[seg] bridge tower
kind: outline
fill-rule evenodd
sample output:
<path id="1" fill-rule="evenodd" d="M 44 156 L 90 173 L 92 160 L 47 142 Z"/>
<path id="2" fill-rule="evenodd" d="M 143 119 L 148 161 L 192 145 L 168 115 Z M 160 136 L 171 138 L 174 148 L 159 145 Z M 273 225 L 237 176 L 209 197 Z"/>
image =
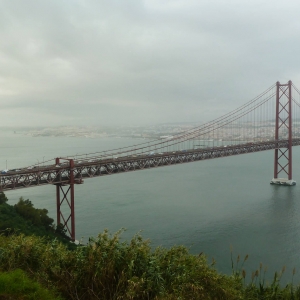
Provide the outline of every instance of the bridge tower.
<path id="1" fill-rule="evenodd" d="M 275 149 L 274 164 L 274 177 L 271 181 L 271 184 L 294 185 L 297 183 L 292 179 L 292 82 L 290 81 L 286 84 L 280 84 L 278 81 L 276 84 L 276 104 L 275 127 L 275 141 L 288 140 L 285 147 L 280 147 L 278 142 Z M 284 174 L 288 178 L 279 178 L 280 173 Z"/>
<path id="2" fill-rule="evenodd" d="M 75 241 L 75 213 L 74 190 L 74 186 L 75 182 L 74 177 L 74 159 L 65 159 L 69 161 L 69 181 L 65 183 L 59 183 L 55 184 L 56 186 L 56 195 L 57 217 L 57 225 L 62 227 L 62 229 L 65 229 L 67 234 L 69 234 L 72 241 Z M 56 158 L 56 166 L 60 165 L 60 158 Z M 61 176 L 58 170 L 57 172 L 57 176 Z M 63 204 L 66 208 L 63 213 Z M 70 211 L 65 214 L 66 209 Z"/>

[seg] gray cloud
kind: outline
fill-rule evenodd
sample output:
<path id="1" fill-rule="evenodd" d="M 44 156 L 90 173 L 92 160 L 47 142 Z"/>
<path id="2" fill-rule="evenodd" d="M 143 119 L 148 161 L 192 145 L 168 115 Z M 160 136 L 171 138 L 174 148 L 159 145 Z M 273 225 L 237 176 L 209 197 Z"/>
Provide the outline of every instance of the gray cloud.
<path id="1" fill-rule="evenodd" d="M 296 0 L 283 3 L 276 3 L 269 1 L 223 1 L 219 0 L 201 1 L 192 0 L 176 1 L 147 0 L 105 1 L 27 1 L 5 0 L 0 3 L 0 108 L 0 117 L 4 125 L 55 125 L 124 124 L 155 123 L 185 121 L 207 121 L 241 105 L 261 92 L 278 80 L 284 82 L 292 78 L 296 86 L 300 79 L 296 57 L 300 50 L 298 13 L 300 5 Z"/>

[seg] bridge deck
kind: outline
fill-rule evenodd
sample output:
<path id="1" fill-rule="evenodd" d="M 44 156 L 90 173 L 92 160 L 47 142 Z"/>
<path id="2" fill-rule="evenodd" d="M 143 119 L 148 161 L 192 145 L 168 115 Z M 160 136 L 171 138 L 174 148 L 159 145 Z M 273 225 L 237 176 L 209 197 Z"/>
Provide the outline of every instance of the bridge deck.
<path id="1" fill-rule="evenodd" d="M 159 153 L 144 155 L 136 155 L 114 158 L 96 159 L 92 161 L 75 161 L 74 172 L 75 183 L 82 184 L 84 179 L 127 172 L 147 169 L 185 163 L 230 156 L 257 152 L 279 148 L 286 148 L 288 145 L 288 140 L 280 140 L 278 141 L 269 141 L 218 147 Z M 6 191 L 16 189 L 52 184 L 68 184 L 70 181 L 70 167 L 67 162 L 58 166 L 54 165 L 42 166 L 29 169 L 24 169 L 12 171 L 0 175 L 0 191 Z M 300 145 L 300 137 L 292 141 L 293 146 Z"/>

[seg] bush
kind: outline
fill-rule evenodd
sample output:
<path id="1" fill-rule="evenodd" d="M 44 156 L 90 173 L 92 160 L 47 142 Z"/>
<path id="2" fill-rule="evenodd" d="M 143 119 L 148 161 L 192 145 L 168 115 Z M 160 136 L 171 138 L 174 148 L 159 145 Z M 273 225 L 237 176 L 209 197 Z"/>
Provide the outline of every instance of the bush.
<path id="1" fill-rule="evenodd" d="M 29 299 L 57 300 L 61 298 L 55 296 L 49 291 L 36 282 L 32 281 L 22 270 L 18 269 L 11 272 L 0 272 L 0 299 L 10 299 L 19 300 L 26 299 L 31 300 Z"/>
<path id="2" fill-rule="evenodd" d="M 272 284 L 265 284 L 262 266 L 252 274 L 250 282 L 245 284 L 246 272 L 242 269 L 246 258 L 238 268 L 239 258 L 231 276 L 218 273 L 214 268 L 214 262 L 210 266 L 203 254 L 197 256 L 189 254 L 188 249 L 182 246 L 173 247 L 169 249 L 159 247 L 152 251 L 148 240 L 143 240 L 140 235 L 136 235 L 128 242 L 120 240 L 120 231 L 111 236 L 106 230 L 95 238 L 91 238 L 86 246 L 77 246 L 73 252 L 56 240 L 48 241 L 41 237 L 18 235 L 0 236 L 0 270 L 9 272 L 20 268 L 29 276 L 50 290 L 56 289 L 64 299 L 79 299 L 83 300 L 104 299 L 144 300 L 155 299 L 159 300 L 192 299 L 214 300 L 263 299 L 300 299 L 300 288 L 292 283 L 284 287 L 280 286 L 280 274 L 276 273 Z"/>
<path id="3" fill-rule="evenodd" d="M 30 220 L 34 225 L 39 226 L 44 226 L 45 228 L 49 228 L 53 226 L 53 224 L 54 220 L 47 215 L 49 210 L 45 209 L 38 209 L 34 208 L 32 203 L 29 199 L 25 200 L 24 199 L 23 197 L 20 197 L 19 202 L 16 204 L 14 206 L 17 213 L 28 220 Z"/>
<path id="4" fill-rule="evenodd" d="M 4 193 L 2 192 L 0 192 L 0 205 L 7 202 L 8 200 Z"/>
<path id="5" fill-rule="evenodd" d="M 121 232 L 111 235 L 106 230 L 96 238 L 91 238 L 86 246 L 80 246 L 72 252 L 56 240 L 47 243 L 43 238 L 12 235 L 8 237 L 0 236 L 0 268 L 7 271 L 20 268 L 47 287 L 56 289 L 67 299 L 166 299 L 222 299 L 238 299 L 242 296 L 240 279 L 219 274 L 211 267 L 207 263 L 204 255 L 196 256 L 188 254 L 188 250 L 182 246 L 169 249 L 158 248 L 152 253 L 149 241 L 144 240 L 138 235 L 134 236 L 130 242 L 120 242 L 119 236 Z"/>

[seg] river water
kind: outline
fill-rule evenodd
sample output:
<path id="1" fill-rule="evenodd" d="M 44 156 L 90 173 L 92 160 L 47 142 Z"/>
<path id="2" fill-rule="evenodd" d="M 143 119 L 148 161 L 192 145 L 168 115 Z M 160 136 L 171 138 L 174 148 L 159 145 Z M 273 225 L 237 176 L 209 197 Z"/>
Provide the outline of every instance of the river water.
<path id="1" fill-rule="evenodd" d="M 218 271 L 231 273 L 230 247 L 233 247 L 233 257 L 250 255 L 245 267 L 248 274 L 256 270 L 261 262 L 268 267 L 267 277 L 271 278 L 275 270 L 280 270 L 284 266 L 288 267 L 282 281 L 291 281 L 292 271 L 296 267 L 296 280 L 300 282 L 300 262 L 299 257 L 300 235 L 300 148 L 293 147 L 293 179 L 297 181 L 298 185 L 291 187 L 269 185 L 273 175 L 273 151 L 269 151 L 190 163 L 85 180 L 84 184 L 75 187 L 76 238 L 85 241 L 91 236 L 95 236 L 106 228 L 113 233 L 122 228 L 127 228 L 122 235 L 123 239 L 129 239 L 140 230 L 144 239 L 150 239 L 153 247 L 159 246 L 170 247 L 174 245 L 186 245 L 194 255 L 204 251 L 210 261 L 214 257 Z M 0 147 L 0 168 L 4 169 L 7 164 L 10 169 L 43 162 L 53 157 L 87 153 L 115 148 L 140 142 L 134 139 L 112 138 L 93 139 L 69 137 L 32 137 L 2 131 Z M 10 204 L 16 203 L 21 196 L 32 201 L 35 207 L 48 209 L 51 217 L 56 218 L 55 193 L 55 186 L 44 186 L 6 192 Z"/>

